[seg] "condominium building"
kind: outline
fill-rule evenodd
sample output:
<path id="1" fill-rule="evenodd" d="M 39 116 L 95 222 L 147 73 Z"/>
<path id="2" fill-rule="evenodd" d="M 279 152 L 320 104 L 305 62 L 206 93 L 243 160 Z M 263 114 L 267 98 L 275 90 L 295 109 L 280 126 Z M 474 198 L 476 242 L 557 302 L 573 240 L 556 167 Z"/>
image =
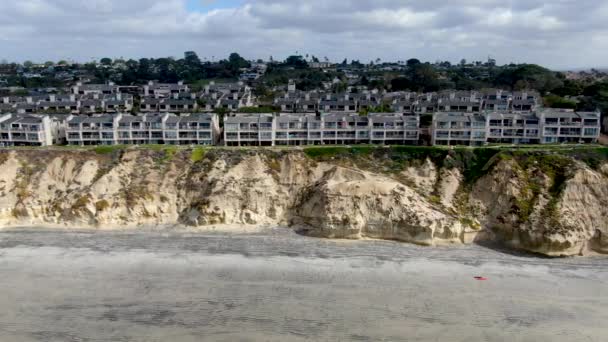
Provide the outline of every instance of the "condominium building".
<path id="1" fill-rule="evenodd" d="M 118 122 L 122 116 L 121 114 L 116 115 L 104 114 L 105 115 L 90 116 L 74 116 L 68 119 L 66 125 L 66 139 L 68 144 L 73 145 L 112 145 L 117 144 L 118 132 L 117 133 Z"/>
<path id="2" fill-rule="evenodd" d="M 57 142 L 59 129 L 58 124 L 54 124 L 52 119 L 48 116 L 21 115 L 13 114 L 0 115 L 0 146 L 50 146 Z"/>
<path id="3" fill-rule="evenodd" d="M 536 144 L 540 143 L 540 119 L 533 113 L 508 113 L 492 112 L 487 114 L 488 136 L 487 142 L 492 143 L 501 143 L 518 144 L 523 143 Z"/>
<path id="4" fill-rule="evenodd" d="M 177 116 L 170 114 L 161 114 L 157 113 L 137 116 L 119 114 L 115 115 L 103 115 L 88 117 L 79 116 L 68 118 L 66 132 L 68 144 L 80 145 L 149 144 L 200 145 L 212 145 L 217 143 L 219 139 L 219 126 L 216 114 L 192 114 L 185 116 Z"/>
<path id="5" fill-rule="evenodd" d="M 570 143 L 596 143 L 600 134 L 600 112 L 575 112 L 570 110 L 544 109 L 532 113 L 502 112 L 494 112 L 479 114 L 449 113 L 438 113 L 433 117 L 432 131 L 432 145 L 468 145 L 475 146 L 490 143 L 531 144 Z"/>
<path id="6" fill-rule="evenodd" d="M 142 96 L 164 97 L 168 97 L 174 94 L 187 93 L 191 92 L 189 86 L 184 84 L 182 80 L 177 83 L 158 83 L 153 81 L 149 81 L 148 84 L 144 85 L 142 91 Z"/>
<path id="7" fill-rule="evenodd" d="M 537 114 L 541 123 L 540 135 L 541 143 L 580 143 L 578 142 L 588 143 L 597 142 L 600 135 L 600 131 L 601 125 L 599 112 L 576 112 L 565 110 L 546 109 L 538 112 Z"/>
<path id="8" fill-rule="evenodd" d="M 227 146 L 274 146 L 274 118 L 273 114 L 239 114 L 237 115 L 224 118 L 224 144 Z"/>
<path id="9" fill-rule="evenodd" d="M 105 84 L 83 84 L 82 82 L 78 82 L 78 83 L 70 89 L 72 94 L 80 95 L 97 94 L 101 95 L 106 94 L 106 95 L 119 93 L 119 87 L 112 82 Z"/>
<path id="10" fill-rule="evenodd" d="M 370 113 L 368 116 L 370 123 L 371 130 L 370 137 L 370 142 L 374 144 L 400 144 L 409 145 L 418 143 L 420 134 L 420 116 L 418 115 L 407 113 L 403 114 L 385 113 Z"/>
<path id="11" fill-rule="evenodd" d="M 431 132 L 432 132 L 432 138 L 431 143 L 434 145 L 462 145 L 479 146 L 485 144 L 487 139 L 486 124 L 486 118 L 484 115 L 463 113 L 436 113 L 433 117 Z"/>
<path id="12" fill-rule="evenodd" d="M 236 146 L 315 145 L 328 144 L 332 145 L 372 143 L 383 144 L 417 144 L 419 137 L 419 116 L 412 114 L 375 113 L 366 116 L 361 116 L 357 114 L 335 113 L 319 115 L 313 114 L 299 114 L 283 113 L 278 115 L 266 114 L 239 114 L 225 118 L 224 142 L 226 146 Z"/>

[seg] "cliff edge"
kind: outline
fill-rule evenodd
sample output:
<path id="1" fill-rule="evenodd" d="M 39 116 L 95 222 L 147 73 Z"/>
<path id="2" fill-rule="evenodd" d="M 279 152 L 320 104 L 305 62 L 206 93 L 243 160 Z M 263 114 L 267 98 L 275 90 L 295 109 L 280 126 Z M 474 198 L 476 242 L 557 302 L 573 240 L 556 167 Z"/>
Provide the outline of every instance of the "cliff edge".
<path id="1" fill-rule="evenodd" d="M 199 227 L 218 224 L 285 225 L 296 226 L 314 236 L 332 238 L 366 238 L 389 239 L 425 245 L 464 243 L 485 240 L 497 241 L 510 247 L 552 256 L 582 255 L 591 252 L 608 253 L 608 153 L 602 148 L 509 151 L 488 148 L 476 149 L 449 149 L 405 147 L 308 148 L 301 150 L 265 150 L 179 149 L 171 147 L 152 148 L 100 148 L 84 150 L 2 150 L 0 156 L 0 227 L 62 225 L 73 227 L 130 227 L 179 224 Z"/>

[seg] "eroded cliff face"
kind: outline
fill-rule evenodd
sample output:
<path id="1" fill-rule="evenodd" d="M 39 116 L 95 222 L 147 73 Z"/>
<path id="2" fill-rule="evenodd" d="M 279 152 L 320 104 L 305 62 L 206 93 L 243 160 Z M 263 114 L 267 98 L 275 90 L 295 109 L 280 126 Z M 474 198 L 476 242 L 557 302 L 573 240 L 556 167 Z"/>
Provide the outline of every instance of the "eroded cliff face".
<path id="1" fill-rule="evenodd" d="M 476 240 L 493 239 L 512 247 L 553 256 L 578 255 L 591 251 L 608 253 L 608 164 L 600 163 L 593 168 L 575 158 L 545 154 L 531 155 L 489 154 L 485 159 L 448 153 L 437 155 L 408 157 L 408 151 L 398 154 L 379 149 L 369 155 L 312 157 L 301 151 L 235 150 L 208 150 L 203 158 L 192 158 L 193 150 L 158 149 L 115 149 L 111 152 L 43 150 L 0 151 L 0 227 L 42 225 L 108 228 L 160 225 L 185 225 L 198 227 L 221 224 L 290 225 L 306 230 L 311 235 L 330 238 L 369 238 L 388 239 L 427 245 L 472 242 Z"/>

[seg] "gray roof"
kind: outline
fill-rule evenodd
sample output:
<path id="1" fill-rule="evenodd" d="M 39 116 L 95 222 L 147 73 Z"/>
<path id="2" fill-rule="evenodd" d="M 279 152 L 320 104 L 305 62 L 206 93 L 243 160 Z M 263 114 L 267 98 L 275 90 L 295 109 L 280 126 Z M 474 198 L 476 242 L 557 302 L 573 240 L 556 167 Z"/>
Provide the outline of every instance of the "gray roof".
<path id="1" fill-rule="evenodd" d="M 111 115 L 101 115 L 99 116 L 74 116 L 72 119 L 68 120 L 68 123 L 113 123 L 113 121 L 115 116 Z"/>
<path id="2" fill-rule="evenodd" d="M 230 116 L 225 118 L 225 123 L 263 123 L 263 122 L 267 123 L 271 123 L 273 120 L 273 116 L 266 114 L 239 114 L 241 115 Z"/>

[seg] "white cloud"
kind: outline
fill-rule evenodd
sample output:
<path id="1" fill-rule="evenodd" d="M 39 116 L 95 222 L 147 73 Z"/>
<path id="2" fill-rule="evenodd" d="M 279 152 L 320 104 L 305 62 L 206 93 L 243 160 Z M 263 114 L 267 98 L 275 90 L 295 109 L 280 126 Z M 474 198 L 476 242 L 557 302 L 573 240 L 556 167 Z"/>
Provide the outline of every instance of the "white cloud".
<path id="1" fill-rule="evenodd" d="M 297 51 L 340 60 L 346 57 L 368 61 L 379 57 L 385 60 L 401 60 L 413 57 L 429 60 L 483 59 L 490 54 L 503 63 L 528 61 L 555 67 L 603 65 L 608 56 L 608 51 L 604 37 L 608 35 L 608 4 L 601 0 L 554 0 L 550 1 L 540 0 L 375 0 L 308 1 L 268 0 L 244 1 L 236 7 L 217 9 L 206 12 L 188 12 L 185 0 L 0 0 L 0 35 L 3 47 L 0 51 L 0 59 L 18 60 L 31 59 L 37 60 L 75 58 L 81 60 L 105 56 L 133 57 L 179 55 L 186 50 L 195 50 L 202 56 L 225 56 L 234 50 L 249 58 L 266 58 L 270 55 L 280 58 Z M 221 3 L 216 1 L 212 7 L 219 8 Z"/>

